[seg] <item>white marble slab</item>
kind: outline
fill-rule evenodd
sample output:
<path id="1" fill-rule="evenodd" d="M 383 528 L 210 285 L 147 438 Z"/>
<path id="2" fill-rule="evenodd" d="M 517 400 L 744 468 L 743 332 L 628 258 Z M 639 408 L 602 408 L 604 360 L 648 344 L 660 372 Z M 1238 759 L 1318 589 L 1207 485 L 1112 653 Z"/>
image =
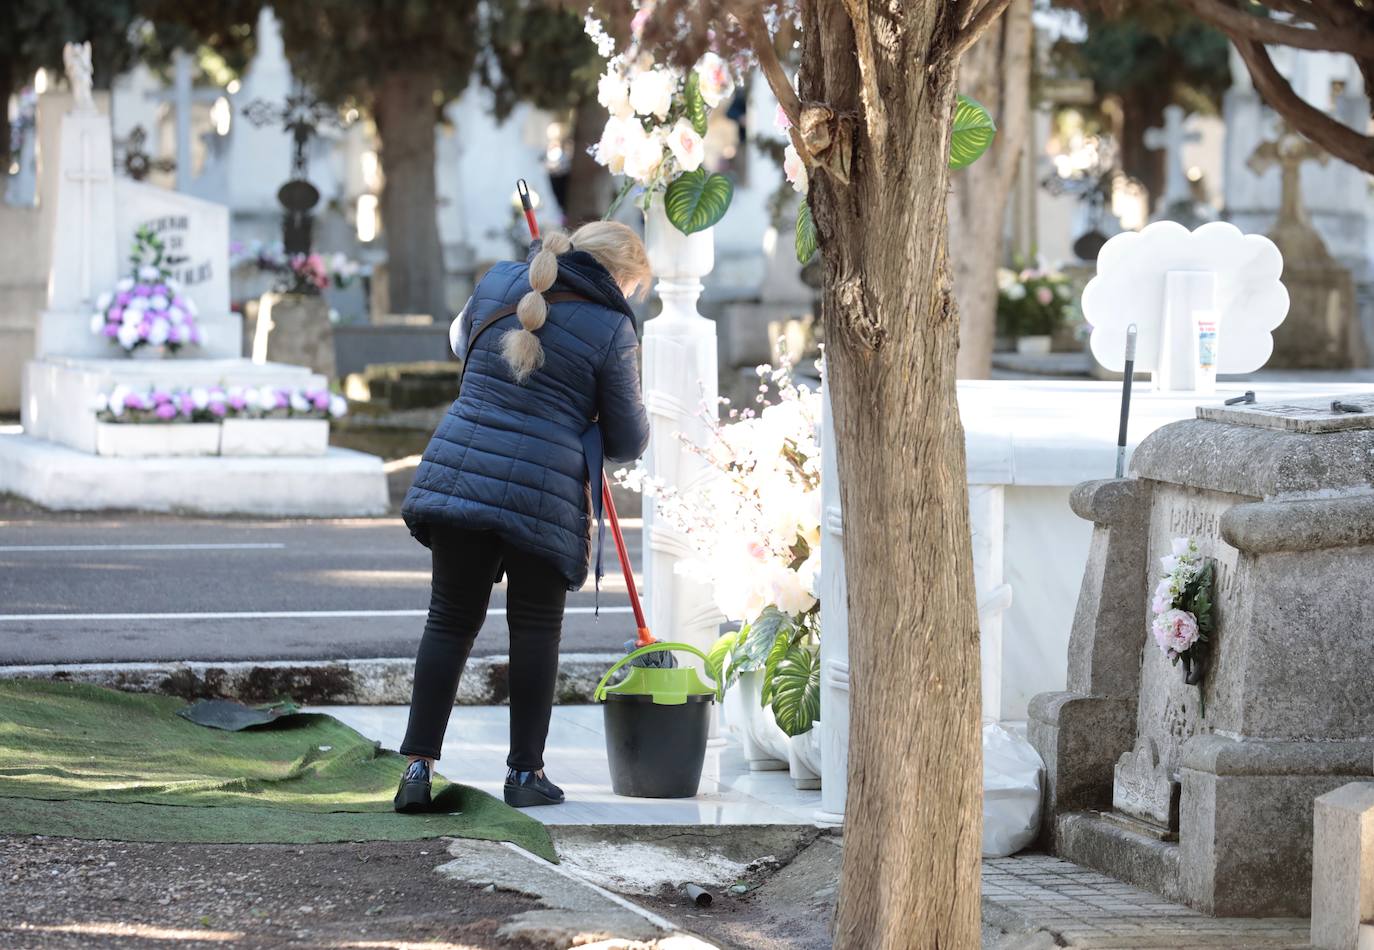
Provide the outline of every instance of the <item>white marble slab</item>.
<path id="1" fill-rule="evenodd" d="M 818 791 L 796 791 L 787 772 L 750 772 L 737 743 L 732 740 L 708 746 L 699 794 L 694 799 L 668 800 L 624 798 L 611 792 L 600 706 L 559 706 L 554 709 L 545 756 L 547 774 L 567 793 L 565 804 L 531 810 L 531 815 L 548 824 L 618 824 L 671 825 L 812 824 L 821 799 Z M 445 776 L 499 797 L 504 781 L 508 748 L 508 706 L 457 706 L 451 715 L 438 771 Z M 313 706 L 310 711 L 327 713 L 392 750 L 403 740 L 409 710 L 406 706 Z"/>

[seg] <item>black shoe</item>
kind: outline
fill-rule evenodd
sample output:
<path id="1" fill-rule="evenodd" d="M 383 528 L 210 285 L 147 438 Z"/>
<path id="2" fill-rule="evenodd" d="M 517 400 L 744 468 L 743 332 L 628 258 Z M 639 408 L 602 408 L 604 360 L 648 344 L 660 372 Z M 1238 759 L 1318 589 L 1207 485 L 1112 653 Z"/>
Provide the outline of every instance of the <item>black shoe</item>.
<path id="1" fill-rule="evenodd" d="M 504 788 L 504 800 L 510 806 L 520 808 L 535 806 L 559 804 L 563 802 L 565 797 L 563 791 L 543 776 L 536 772 L 511 769 L 508 773 Z"/>
<path id="2" fill-rule="evenodd" d="M 428 811 L 431 806 L 432 767 L 423 760 L 415 760 L 409 764 L 400 782 L 394 801 L 395 811 L 402 813 L 414 813 Z"/>

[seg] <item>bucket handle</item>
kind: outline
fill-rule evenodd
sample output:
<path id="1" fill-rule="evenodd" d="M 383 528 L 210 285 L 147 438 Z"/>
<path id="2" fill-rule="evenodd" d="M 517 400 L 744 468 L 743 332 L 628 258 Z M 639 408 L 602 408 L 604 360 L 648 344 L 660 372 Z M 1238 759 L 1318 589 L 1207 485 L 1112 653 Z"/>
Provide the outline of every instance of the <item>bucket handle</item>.
<path id="1" fill-rule="evenodd" d="M 606 694 L 606 685 L 613 674 L 627 663 L 644 654 L 665 651 L 682 651 L 692 653 L 709 664 L 709 658 L 697 648 L 688 644 L 675 642 L 655 641 L 628 654 L 613 665 L 600 680 L 594 692 L 594 701 L 599 702 L 604 701 Z M 716 683 L 715 694 L 717 701 L 721 701 L 723 696 L 720 684 Z"/>

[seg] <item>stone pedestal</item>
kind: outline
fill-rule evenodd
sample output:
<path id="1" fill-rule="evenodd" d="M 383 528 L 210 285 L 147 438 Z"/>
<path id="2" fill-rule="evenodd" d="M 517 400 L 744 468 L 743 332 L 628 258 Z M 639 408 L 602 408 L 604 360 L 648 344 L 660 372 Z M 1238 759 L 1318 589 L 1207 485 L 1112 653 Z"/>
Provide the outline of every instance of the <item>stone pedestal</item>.
<path id="1" fill-rule="evenodd" d="M 1314 817 L 1313 876 L 1311 915 L 1311 943 L 1317 950 L 1356 950 L 1374 942 L 1374 783 L 1352 783 L 1319 797 L 1315 802 Z"/>
<path id="2" fill-rule="evenodd" d="M 336 377 L 334 342 L 327 301 L 320 295 L 269 293 L 260 297 L 253 349 L 253 360 L 258 363 L 272 362 L 303 365 L 328 380 Z"/>
<path id="3" fill-rule="evenodd" d="M 1374 775 L 1374 695 L 1367 683 L 1374 662 L 1374 594 L 1368 580 L 1374 573 L 1374 398 L 1345 396 L 1361 412 L 1335 412 L 1330 399 L 1198 409 L 1198 419 L 1168 425 L 1143 442 L 1131 464 L 1135 478 L 1080 487 L 1076 506 L 1097 525 L 1070 648 L 1070 692 L 1035 697 L 1029 734 L 1049 766 L 1054 845 L 1062 855 L 1217 915 L 1280 916 L 1305 914 L 1311 890 L 1312 800 L 1337 786 Z M 1215 566 L 1214 628 L 1207 676 L 1201 687 L 1188 686 L 1149 636 L 1149 594 L 1174 537 L 1191 536 Z"/>

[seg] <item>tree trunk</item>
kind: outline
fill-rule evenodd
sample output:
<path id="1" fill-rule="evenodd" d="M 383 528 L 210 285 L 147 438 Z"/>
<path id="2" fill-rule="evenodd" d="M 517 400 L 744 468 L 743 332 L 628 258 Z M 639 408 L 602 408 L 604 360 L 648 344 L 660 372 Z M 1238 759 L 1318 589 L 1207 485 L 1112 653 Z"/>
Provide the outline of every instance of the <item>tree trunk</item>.
<path id="1" fill-rule="evenodd" d="M 962 59 L 959 75 L 959 91 L 981 102 L 995 118 L 999 130 L 989 151 L 971 166 L 955 174 L 948 204 L 951 257 L 960 316 L 960 345 L 956 374 L 961 378 L 987 378 L 990 374 L 998 295 L 996 272 L 1002 263 L 1007 202 L 1023 156 L 1030 125 L 1030 86 L 1032 51 L 1031 0 L 1014 0 L 1000 21 L 987 31 Z"/>
<path id="2" fill-rule="evenodd" d="M 1164 110 L 1173 100 L 1171 87 L 1166 84 L 1135 88 L 1121 98 L 1121 165 L 1125 173 L 1141 182 L 1149 197 L 1148 216 L 1163 193 L 1165 177 L 1165 151 L 1150 149 L 1145 143 L 1145 134 L 1148 129 L 1162 127 L 1164 123 Z"/>
<path id="3" fill-rule="evenodd" d="M 3 202 L 11 161 L 11 126 L 9 118 L 9 100 L 14 91 L 12 87 L 12 70 L 9 61 L 0 60 L 0 202 Z"/>
<path id="4" fill-rule="evenodd" d="M 593 97 L 589 96 L 582 100 L 574 114 L 572 153 L 567 192 L 567 201 L 564 210 L 567 227 L 574 228 L 589 221 L 600 219 L 610 203 L 611 181 L 609 173 L 587 152 L 588 148 L 599 141 L 606 121 L 606 111 Z"/>
<path id="5" fill-rule="evenodd" d="M 395 313 L 429 314 L 446 322 L 450 308 L 446 299 L 443 255 L 438 232 L 435 169 L 435 128 L 434 79 L 422 71 L 388 73 L 375 92 L 373 111 L 380 143 L 379 158 L 385 181 L 380 199 L 382 222 L 388 250 L 387 271 L 390 310 Z"/>
<path id="6" fill-rule="evenodd" d="M 835 424 L 849 602 L 851 701 L 845 848 L 834 944 L 837 948 L 965 948 L 978 946 L 981 821 L 980 671 L 963 441 L 955 394 L 958 321 L 946 254 L 947 162 L 958 58 L 951 51 L 959 6 L 939 0 L 905 3 L 900 17 L 877 14 L 877 5 L 820 1 L 804 5 L 801 99 L 831 108 L 831 168 L 841 151 L 852 155 L 848 185 L 827 170 L 812 171 L 810 200 L 826 268 L 823 295 L 827 369 Z M 853 150 L 843 148 L 847 128 L 853 129 Z"/>

